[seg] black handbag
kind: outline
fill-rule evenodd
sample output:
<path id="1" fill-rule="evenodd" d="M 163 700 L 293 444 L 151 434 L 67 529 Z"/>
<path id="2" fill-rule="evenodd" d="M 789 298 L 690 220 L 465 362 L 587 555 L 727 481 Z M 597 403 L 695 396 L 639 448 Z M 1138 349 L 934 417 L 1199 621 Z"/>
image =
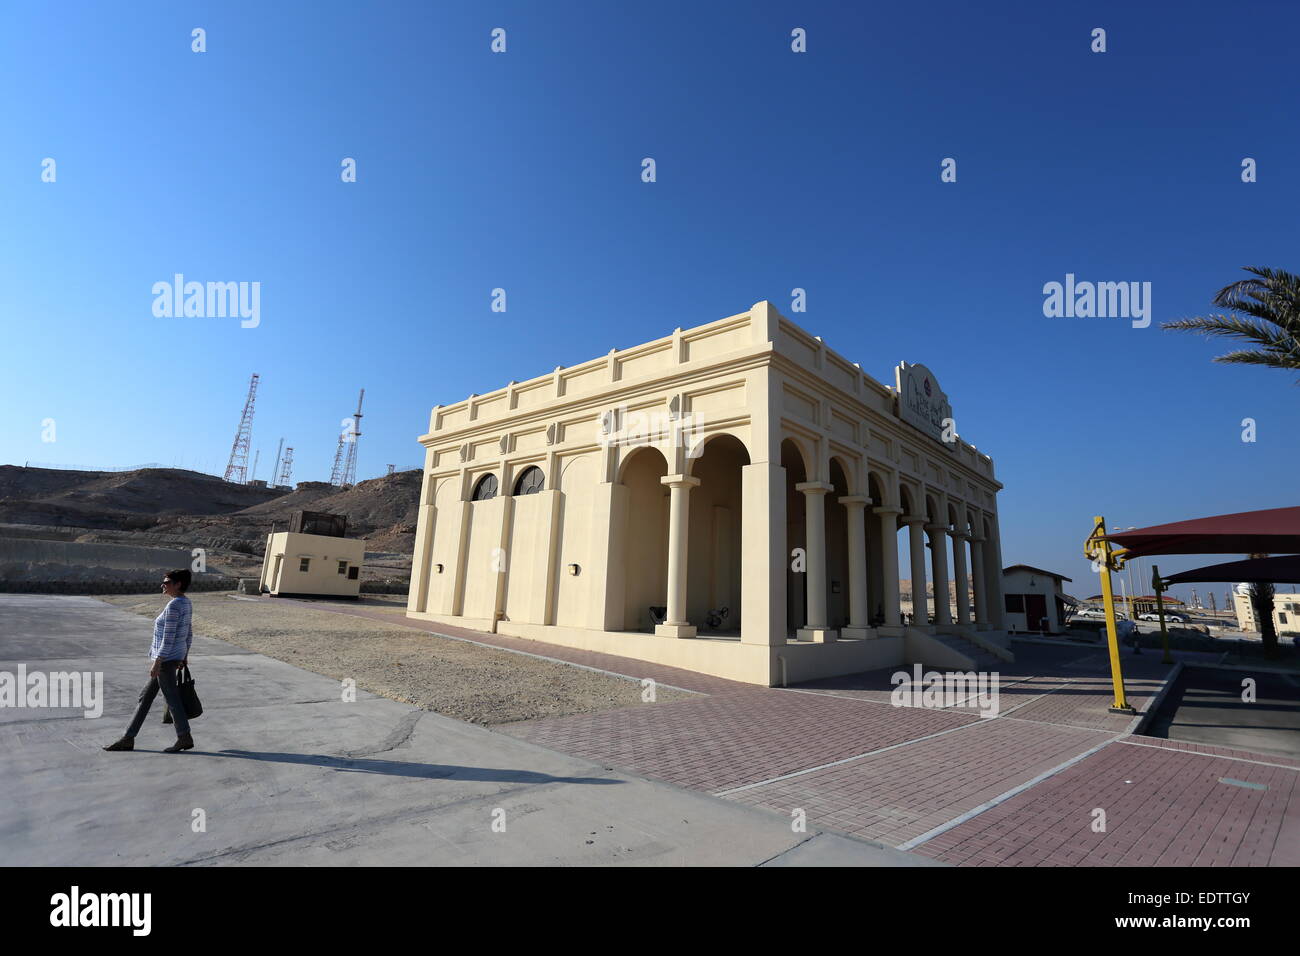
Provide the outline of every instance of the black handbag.
<path id="1" fill-rule="evenodd" d="M 195 684 L 190 669 L 187 665 L 177 670 L 177 681 L 180 697 L 186 712 L 187 719 L 192 720 L 202 715 L 203 711 L 202 705 L 195 689 Z M 164 711 L 163 723 L 174 723 L 169 707 Z"/>

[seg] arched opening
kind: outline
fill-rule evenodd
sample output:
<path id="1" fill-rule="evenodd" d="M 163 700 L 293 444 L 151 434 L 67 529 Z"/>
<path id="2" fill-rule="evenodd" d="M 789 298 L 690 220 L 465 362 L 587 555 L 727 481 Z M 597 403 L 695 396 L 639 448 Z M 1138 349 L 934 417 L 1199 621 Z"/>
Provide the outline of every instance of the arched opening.
<path id="1" fill-rule="evenodd" d="M 544 490 L 545 482 L 544 474 L 538 466 L 528 466 L 520 475 L 515 483 L 513 496 L 521 496 L 539 493 Z"/>
<path id="2" fill-rule="evenodd" d="M 658 449 L 646 446 L 634 450 L 623 464 L 620 482 L 628 489 L 625 531 L 623 537 L 623 574 L 624 587 L 623 630 L 653 631 L 656 621 L 651 609 L 662 618 L 667 602 L 667 559 L 669 504 L 669 489 L 659 482 L 668 472 L 667 461 Z"/>
<path id="3" fill-rule="evenodd" d="M 964 583 L 958 579 L 959 562 L 957 550 L 962 546 L 962 542 L 951 534 L 943 533 L 944 552 L 948 570 L 950 594 L 948 595 L 950 620 L 956 624 L 961 619 L 958 611 L 961 603 L 958 590 Z M 960 523 L 957 510 L 952 503 L 948 503 L 944 525 L 954 530 L 960 530 Z"/>
<path id="4" fill-rule="evenodd" d="M 983 563 L 982 543 L 976 540 L 980 535 L 978 520 L 973 511 L 968 509 L 964 515 L 965 526 L 972 539 L 962 545 L 967 548 L 969 560 L 968 570 L 970 578 L 971 592 L 970 603 L 972 624 L 987 620 L 988 608 L 984 581 L 981 574 Z"/>
<path id="5" fill-rule="evenodd" d="M 901 554 L 907 554 L 908 560 L 905 566 L 900 569 L 900 575 L 905 573 L 909 581 L 907 591 L 909 598 L 903 602 L 906 606 L 909 624 L 917 624 L 923 621 L 930 621 L 928 574 L 930 569 L 926 538 L 928 532 L 922 531 L 918 548 L 913 546 L 917 541 L 911 530 L 911 526 L 900 521 L 895 543 Z M 920 516 L 927 517 L 928 499 L 918 500 L 906 486 L 900 486 L 900 503 L 906 517 Z M 914 573 L 918 566 L 921 574 Z"/>
<path id="6" fill-rule="evenodd" d="M 885 506 L 886 502 L 882 486 L 876 475 L 869 473 L 867 487 L 871 503 L 865 509 L 867 560 L 868 609 L 868 621 L 873 628 L 883 622 L 885 613 L 884 562 L 883 545 L 885 541 L 881 533 L 881 521 L 872 508 Z M 887 544 L 894 547 L 896 542 L 890 539 Z"/>
<path id="7" fill-rule="evenodd" d="M 851 494 L 850 484 L 844 468 L 838 459 L 832 458 L 830 462 L 830 480 L 833 490 L 826 495 L 825 514 L 826 538 L 826 554 L 827 624 L 832 629 L 839 629 L 849 624 L 849 603 L 848 514 L 840 499 Z"/>
<path id="8" fill-rule="evenodd" d="M 493 474 L 489 473 L 479 478 L 472 490 L 471 501 L 485 501 L 496 497 L 499 489 L 498 478 Z"/>
<path id="9" fill-rule="evenodd" d="M 926 526 L 923 538 L 928 554 L 924 563 L 930 579 L 929 593 L 928 616 L 930 625 L 940 623 L 939 618 L 940 600 L 946 600 L 946 594 L 940 595 L 941 588 L 946 592 L 949 582 L 940 580 L 940 566 L 939 562 L 943 562 L 942 569 L 946 578 L 949 565 L 947 559 L 947 536 L 931 529 L 943 522 L 942 513 L 933 495 L 925 494 L 925 507 Z"/>
<path id="10" fill-rule="evenodd" d="M 701 481 L 689 493 L 689 533 L 687 567 L 687 617 L 700 634 L 739 635 L 741 622 L 742 469 L 750 463 L 748 451 L 739 439 L 728 433 L 708 437 L 697 457 L 688 460 L 688 473 Z"/>
<path id="11" fill-rule="evenodd" d="M 805 625 L 807 618 L 806 569 L 806 520 L 804 496 L 794 486 L 807 480 L 807 470 L 801 451 L 791 439 L 784 439 L 781 444 L 781 464 L 786 474 L 786 545 L 784 551 L 787 579 L 787 629 L 792 633 Z M 800 549 L 805 558 L 797 564 L 800 570 L 796 570 L 794 549 Z"/>
<path id="12" fill-rule="evenodd" d="M 1005 599 L 1002 595 L 1001 583 L 1002 569 L 999 565 L 996 544 L 991 520 L 987 517 L 983 517 L 981 522 L 983 541 L 979 546 L 983 549 L 984 581 L 985 594 L 988 602 L 987 621 L 990 626 L 1001 628 L 1005 622 Z"/>

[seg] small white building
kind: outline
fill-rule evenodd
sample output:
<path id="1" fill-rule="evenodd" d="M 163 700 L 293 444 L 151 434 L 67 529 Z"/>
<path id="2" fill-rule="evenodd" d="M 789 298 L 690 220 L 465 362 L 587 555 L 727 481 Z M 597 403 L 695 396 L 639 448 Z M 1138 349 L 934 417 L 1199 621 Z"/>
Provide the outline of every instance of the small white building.
<path id="1" fill-rule="evenodd" d="M 276 596 L 291 595 L 345 597 L 356 599 L 360 593 L 360 574 L 364 559 L 365 541 L 327 535 L 288 532 L 268 534 L 259 591 Z"/>
<path id="2" fill-rule="evenodd" d="M 1025 565 L 1014 565 L 1003 569 L 1003 587 L 1006 626 L 1011 630 L 1061 634 L 1064 630 L 1066 598 L 1061 583 L 1072 579 L 1056 573 Z"/>

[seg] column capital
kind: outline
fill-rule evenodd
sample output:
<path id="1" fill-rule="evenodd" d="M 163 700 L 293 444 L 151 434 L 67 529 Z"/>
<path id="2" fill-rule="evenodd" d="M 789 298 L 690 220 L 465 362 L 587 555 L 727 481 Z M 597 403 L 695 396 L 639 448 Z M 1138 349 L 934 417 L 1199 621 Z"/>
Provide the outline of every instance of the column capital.
<path id="1" fill-rule="evenodd" d="M 902 515 L 904 511 L 900 508 L 889 506 L 881 506 L 873 508 L 873 513 L 884 516 L 885 515 Z"/>
<path id="2" fill-rule="evenodd" d="M 906 515 L 898 519 L 903 523 L 909 525 L 917 524 L 922 525 L 928 520 L 925 516 L 913 515 Z"/>
<path id="3" fill-rule="evenodd" d="M 947 525 L 935 523 L 936 524 L 930 524 L 924 525 L 925 530 L 935 533 L 948 533 L 950 530 Z"/>
<path id="4" fill-rule="evenodd" d="M 969 535 L 969 540 L 973 543 L 978 544 L 982 543 L 987 539 L 983 536 L 979 535 Z"/>
<path id="5" fill-rule="evenodd" d="M 967 532 L 955 529 L 949 529 L 947 532 L 949 536 L 955 540 L 964 540 L 962 541 L 970 540 L 971 536 Z"/>
<path id="6" fill-rule="evenodd" d="M 866 496 L 855 495 L 853 496 L 843 496 L 839 498 L 839 502 L 847 508 L 864 507 L 872 503 L 872 499 Z"/>
<path id="7" fill-rule="evenodd" d="M 806 494 L 825 494 L 834 490 L 833 485 L 823 482 L 810 481 L 795 484 L 795 489 Z"/>
<path id="8" fill-rule="evenodd" d="M 692 488 L 701 484 L 701 479 L 695 477 L 682 474 L 666 475 L 660 478 L 660 483 L 671 488 Z"/>

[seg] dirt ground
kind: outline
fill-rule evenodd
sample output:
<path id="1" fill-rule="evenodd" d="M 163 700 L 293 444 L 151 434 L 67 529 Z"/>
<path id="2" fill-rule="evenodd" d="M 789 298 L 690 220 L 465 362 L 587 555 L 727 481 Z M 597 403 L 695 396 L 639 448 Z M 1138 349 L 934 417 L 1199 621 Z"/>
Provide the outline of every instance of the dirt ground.
<path id="1" fill-rule="evenodd" d="M 486 725 L 643 705 L 639 683 L 576 667 L 444 638 L 401 626 L 292 605 L 236 597 L 227 591 L 190 594 L 194 609 L 194 631 L 330 677 L 355 679 L 358 688 L 461 720 Z M 112 596 L 99 599 L 152 620 L 166 603 L 162 597 Z M 361 602 L 401 615 L 406 599 L 378 597 Z M 657 702 L 694 697 L 691 693 L 656 687 Z M 142 621 L 141 644 L 147 650 L 151 625 Z"/>

